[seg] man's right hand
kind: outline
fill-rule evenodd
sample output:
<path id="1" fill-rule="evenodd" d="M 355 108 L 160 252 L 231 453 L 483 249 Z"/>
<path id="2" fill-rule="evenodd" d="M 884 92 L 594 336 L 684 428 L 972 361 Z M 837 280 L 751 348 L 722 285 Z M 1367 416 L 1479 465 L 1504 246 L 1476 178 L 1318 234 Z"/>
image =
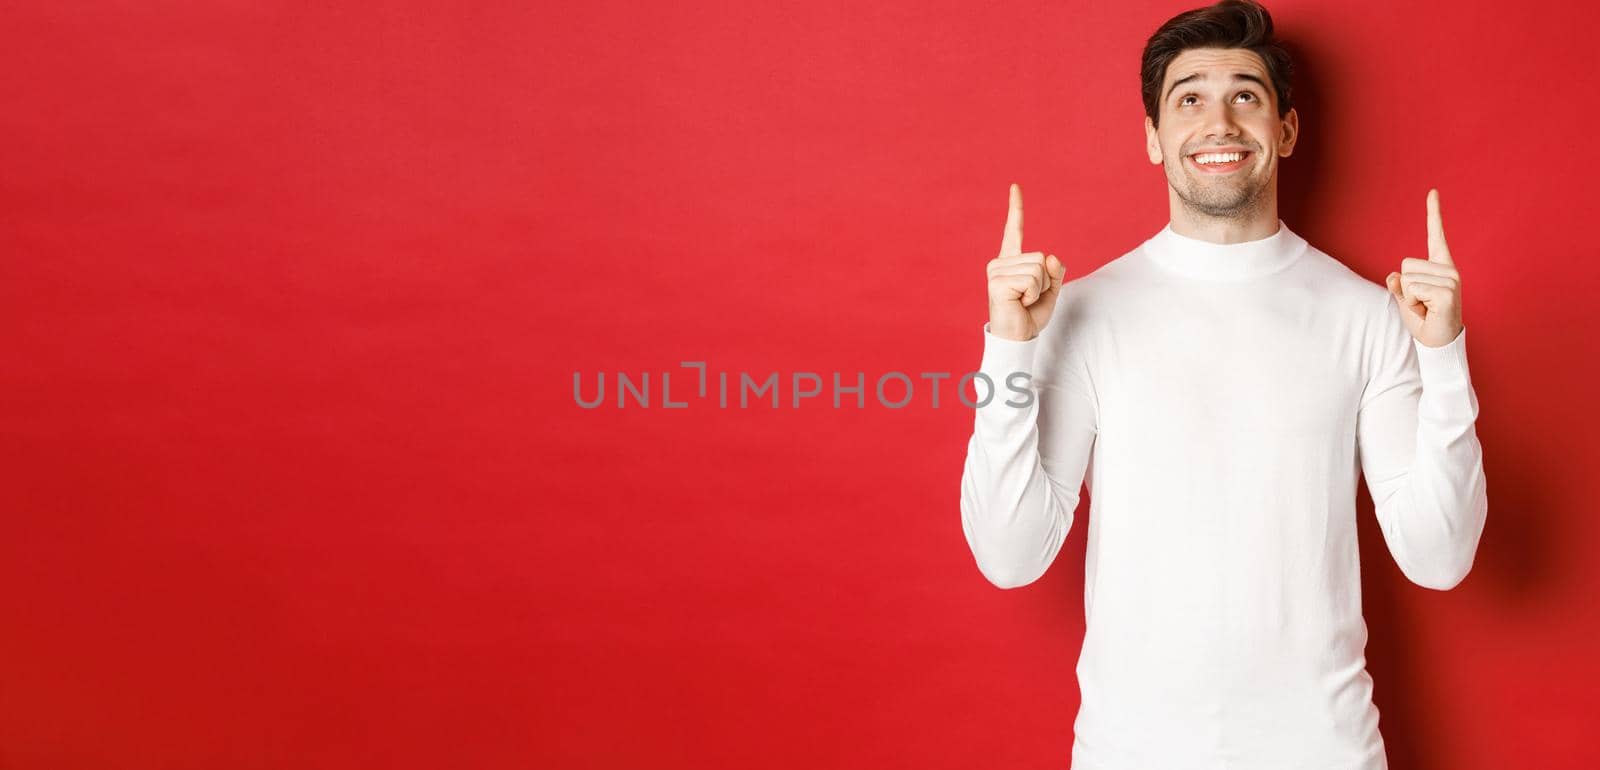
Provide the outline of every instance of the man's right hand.
<path id="1" fill-rule="evenodd" d="M 1039 252 L 1022 252 L 1022 203 L 1020 187 L 1013 183 L 1010 187 L 1010 204 L 999 255 L 988 263 L 988 295 L 990 315 L 989 332 L 998 337 L 1020 341 L 1032 339 L 1042 331 L 1052 314 L 1064 277 L 1064 266 L 1055 256 Z"/>

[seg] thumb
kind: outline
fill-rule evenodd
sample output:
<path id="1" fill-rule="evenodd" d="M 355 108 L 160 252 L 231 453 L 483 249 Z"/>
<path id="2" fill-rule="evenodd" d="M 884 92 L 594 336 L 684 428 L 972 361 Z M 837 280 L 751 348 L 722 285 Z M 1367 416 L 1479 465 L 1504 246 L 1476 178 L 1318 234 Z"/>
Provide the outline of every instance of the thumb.
<path id="1" fill-rule="evenodd" d="M 1386 277 L 1386 284 L 1389 291 L 1397 300 L 1403 301 L 1404 297 L 1403 289 L 1400 282 L 1400 274 L 1397 272 L 1391 272 Z"/>
<path id="2" fill-rule="evenodd" d="M 1058 288 L 1062 285 L 1064 278 L 1064 265 L 1055 255 L 1051 254 L 1046 257 L 1045 264 L 1046 269 L 1052 280 L 1051 285 L 1051 289 Z"/>

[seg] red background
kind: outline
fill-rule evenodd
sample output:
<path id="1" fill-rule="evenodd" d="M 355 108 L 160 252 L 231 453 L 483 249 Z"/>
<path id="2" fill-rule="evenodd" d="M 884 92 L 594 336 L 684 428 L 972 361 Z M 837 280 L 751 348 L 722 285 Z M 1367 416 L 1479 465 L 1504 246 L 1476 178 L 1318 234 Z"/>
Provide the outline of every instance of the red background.
<path id="1" fill-rule="evenodd" d="M 1137 66 L 1145 36 L 1188 3 L 828 3 L 499 4 L 444 10 L 425 4 L 135 3 L 11 5 L 0 38 L 0 301 L 4 534 L 0 534 L 0 767 L 833 767 L 1064 768 L 1070 755 L 1081 625 L 1085 506 L 1055 567 L 1025 590 L 996 590 L 978 574 L 958 526 L 958 480 L 972 418 L 946 382 L 943 405 L 832 410 L 826 396 L 794 408 L 578 409 L 571 375 L 674 370 L 685 359 L 734 373 L 965 372 L 979 362 L 985 264 L 998 246 L 1009 181 L 1027 191 L 1026 246 L 1062 255 L 1073 278 L 1129 250 L 1166 223 L 1165 181 L 1144 157 Z M 1425 249 L 1424 193 L 1435 185 L 1462 282 L 1492 511 L 1472 575 L 1445 594 L 1406 583 L 1361 505 L 1370 664 L 1394 768 L 1592 767 L 1596 765 L 1596 467 L 1594 246 L 1595 92 L 1592 4 L 1390 4 L 1272 4 L 1300 58 L 1301 144 L 1283 168 L 1282 216 L 1297 232 L 1374 281 Z"/>

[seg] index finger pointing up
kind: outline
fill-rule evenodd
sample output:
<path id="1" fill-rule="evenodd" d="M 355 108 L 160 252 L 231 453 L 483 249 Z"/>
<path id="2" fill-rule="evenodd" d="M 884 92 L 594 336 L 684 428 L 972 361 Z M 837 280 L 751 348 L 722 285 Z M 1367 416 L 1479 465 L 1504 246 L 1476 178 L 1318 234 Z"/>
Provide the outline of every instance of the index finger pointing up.
<path id="1" fill-rule="evenodd" d="M 1454 265 L 1453 260 L 1447 246 L 1443 230 L 1439 207 L 1439 197 L 1437 189 L 1430 189 L 1427 198 L 1428 251 L 1429 261 L 1447 265 Z"/>
<path id="2" fill-rule="evenodd" d="M 999 256 L 1017 256 L 1021 254 L 1022 236 L 1022 198 L 1019 184 L 1012 183 L 1010 187 L 1009 200 L 1009 208 L 1002 240 Z"/>

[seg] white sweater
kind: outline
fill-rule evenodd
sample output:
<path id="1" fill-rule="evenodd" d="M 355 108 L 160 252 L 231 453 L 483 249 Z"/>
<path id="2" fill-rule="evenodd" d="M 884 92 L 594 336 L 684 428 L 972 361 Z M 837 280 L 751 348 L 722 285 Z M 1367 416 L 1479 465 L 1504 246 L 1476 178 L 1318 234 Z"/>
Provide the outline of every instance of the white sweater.
<path id="1" fill-rule="evenodd" d="M 1358 471 L 1365 477 L 1389 552 L 1410 581 L 1439 591 L 1455 587 L 1471 568 L 1488 509 L 1481 448 L 1473 427 L 1479 407 L 1468 377 L 1464 329 L 1450 344 L 1429 348 L 1411 337 L 1387 288 L 1359 276 L 1280 223 L 1273 236 L 1240 244 L 1214 244 L 1163 229 L 1134 250 L 1063 286 L 1053 317 L 1039 336 L 1024 343 L 986 335 L 980 370 L 996 383 L 992 400 L 977 410 L 961 484 L 961 526 L 982 575 L 1001 588 L 1023 587 L 1043 575 L 1072 529 L 1081 483 L 1090 496 L 1084 593 L 1086 632 L 1077 668 L 1081 697 L 1072 752 L 1074 770 L 1261 769 L 1377 770 L 1388 767 L 1366 666 L 1355 509 Z M 1011 372 L 1029 372 L 1019 391 L 1006 388 Z"/>

